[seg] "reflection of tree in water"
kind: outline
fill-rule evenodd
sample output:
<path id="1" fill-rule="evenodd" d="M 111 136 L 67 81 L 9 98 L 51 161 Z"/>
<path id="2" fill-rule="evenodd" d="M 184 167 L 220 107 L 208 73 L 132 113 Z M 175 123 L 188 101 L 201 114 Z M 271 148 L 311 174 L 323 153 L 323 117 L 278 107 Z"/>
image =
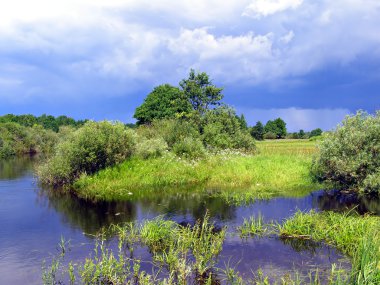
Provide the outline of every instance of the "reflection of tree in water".
<path id="1" fill-rule="evenodd" d="M 32 170 L 35 159 L 33 156 L 25 155 L 26 156 L 22 156 L 12 157 L 8 159 L 0 160 L 0 179 L 3 180 L 11 180 L 19 178 L 25 175 L 25 173 L 31 170 Z"/>
<path id="2" fill-rule="evenodd" d="M 343 193 L 335 190 L 333 191 L 324 192 L 320 195 L 316 196 L 313 200 L 313 204 L 317 204 L 318 208 L 322 210 L 345 211 L 355 208 L 355 209 L 359 214 L 372 213 L 380 215 L 380 200 L 378 197 L 364 196 L 360 196 L 354 193 Z"/>
<path id="3" fill-rule="evenodd" d="M 107 228 L 112 224 L 118 224 L 135 220 L 136 214 L 136 207 L 133 202 L 128 201 L 124 202 L 94 202 L 82 199 L 68 193 L 62 193 L 61 191 L 53 189 L 40 189 L 38 194 L 39 196 L 39 203 L 44 204 L 50 208 L 52 208 L 61 215 L 62 221 L 80 229 L 87 234 L 97 234 L 102 228 Z"/>
<path id="4" fill-rule="evenodd" d="M 139 197 L 136 199 L 140 202 L 142 210 L 159 214 L 163 214 L 168 217 L 177 216 L 190 216 L 194 221 L 203 218 L 207 212 L 210 217 L 218 221 L 224 221 L 234 219 L 236 207 L 228 204 L 223 198 L 212 195 L 201 187 L 171 187 L 152 190 L 147 189 L 139 191 Z"/>
<path id="5" fill-rule="evenodd" d="M 229 205 L 221 198 L 213 197 L 202 191 L 195 189 L 183 189 L 178 188 L 145 189 L 141 189 L 133 194 L 128 201 L 91 201 L 79 198 L 72 194 L 64 193 L 56 189 L 40 189 L 38 195 L 40 204 L 44 204 L 48 207 L 52 208 L 60 214 L 64 223 L 68 223 L 74 227 L 78 227 L 86 233 L 91 234 L 96 234 L 100 229 L 107 228 L 112 224 L 119 224 L 125 222 L 134 221 L 138 218 L 143 219 L 146 217 L 164 215 L 169 218 L 176 216 L 183 216 L 195 220 L 202 219 L 207 211 L 211 218 L 221 221 L 231 219 L 235 217 L 235 207 Z M 137 213 L 141 213 L 139 217 L 137 217 Z"/>

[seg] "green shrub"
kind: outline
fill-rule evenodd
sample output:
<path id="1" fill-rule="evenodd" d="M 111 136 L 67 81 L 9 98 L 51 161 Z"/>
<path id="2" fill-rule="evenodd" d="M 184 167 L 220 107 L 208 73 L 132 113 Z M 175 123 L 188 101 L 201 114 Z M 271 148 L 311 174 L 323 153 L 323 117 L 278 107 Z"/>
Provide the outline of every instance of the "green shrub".
<path id="1" fill-rule="evenodd" d="M 264 139 L 276 139 L 277 137 L 278 136 L 274 133 L 272 132 L 268 132 L 264 134 Z"/>
<path id="2" fill-rule="evenodd" d="M 247 151 L 255 150 L 255 145 L 254 140 L 247 129 L 241 129 L 241 123 L 238 117 L 236 116 L 235 111 L 228 107 L 223 106 L 206 112 L 202 119 L 201 126 L 202 139 L 207 146 L 218 149 L 243 149 Z"/>
<path id="3" fill-rule="evenodd" d="M 93 122 L 86 123 L 83 127 L 68 135 L 67 139 L 59 143 L 56 148 L 54 156 L 50 159 L 38 169 L 40 180 L 44 183 L 55 185 L 59 185 L 71 183 L 83 173 L 91 174 L 108 166 L 111 166 L 121 162 L 131 156 L 135 148 L 135 134 L 132 130 L 126 129 L 124 125 L 120 123 L 112 123 L 104 121 L 99 123 Z"/>
<path id="4" fill-rule="evenodd" d="M 329 182 L 340 189 L 380 194 L 380 111 L 373 116 L 363 112 L 359 112 L 353 116 L 347 116 L 341 125 L 333 133 L 324 134 L 319 147 L 320 151 L 318 156 L 313 163 L 313 174 L 319 180 Z"/>
<path id="5" fill-rule="evenodd" d="M 206 155 L 206 151 L 200 139 L 198 139 L 190 137 L 188 137 L 176 142 L 173 146 L 172 151 L 177 155 L 192 159 L 195 158 L 200 158 L 205 156 Z"/>
<path id="6" fill-rule="evenodd" d="M 19 124 L 11 122 L 5 123 L 0 123 L 0 158 L 5 158 L 13 155 L 17 155 L 35 153 L 50 153 L 57 141 L 57 134 L 52 131 L 43 129 L 41 126 L 26 127 Z"/>
<path id="7" fill-rule="evenodd" d="M 172 148 L 176 142 L 181 141 L 188 137 L 192 137 L 194 139 L 200 138 L 200 134 L 195 125 L 187 121 L 180 119 L 174 119 L 170 120 L 165 120 L 155 121 L 152 126 L 156 134 L 164 139 L 170 148 Z"/>
<path id="8" fill-rule="evenodd" d="M 168 150 L 168 146 L 162 137 L 148 139 L 144 137 L 140 137 L 136 145 L 136 153 L 135 151 L 136 156 L 144 159 L 153 158 L 161 156 Z"/>

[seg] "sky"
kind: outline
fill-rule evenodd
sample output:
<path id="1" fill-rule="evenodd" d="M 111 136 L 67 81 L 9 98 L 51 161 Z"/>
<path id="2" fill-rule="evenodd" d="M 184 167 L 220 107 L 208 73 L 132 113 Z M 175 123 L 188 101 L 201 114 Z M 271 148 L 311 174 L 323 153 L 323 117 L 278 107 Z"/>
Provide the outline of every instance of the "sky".
<path id="1" fill-rule="evenodd" d="M 224 88 L 224 101 L 234 107 L 239 114 L 243 113 L 250 125 L 279 117 L 285 119 L 289 131 L 310 130 L 319 127 L 325 130 L 334 128 L 345 116 L 361 109 L 371 112 L 380 109 L 380 0 L 374 0 L 178 0 L 33 0 L 0 0 L 0 113 L 66 115 L 79 119 L 134 121 L 133 112 L 155 86 L 166 83 L 177 85 L 180 80 L 187 77 L 190 69 L 208 72 L 215 85 Z"/>

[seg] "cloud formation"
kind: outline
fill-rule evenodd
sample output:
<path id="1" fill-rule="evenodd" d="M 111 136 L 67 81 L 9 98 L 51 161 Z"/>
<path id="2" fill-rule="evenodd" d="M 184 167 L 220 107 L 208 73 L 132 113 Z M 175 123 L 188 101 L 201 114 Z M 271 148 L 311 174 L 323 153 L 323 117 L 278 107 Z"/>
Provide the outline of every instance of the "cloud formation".
<path id="1" fill-rule="evenodd" d="M 297 9 L 303 2 L 303 0 L 255 0 L 250 4 L 248 5 L 243 13 L 244 16 L 248 16 L 259 19 L 262 17 L 265 17 L 271 15 L 290 9 Z"/>
<path id="2" fill-rule="evenodd" d="M 184 77 L 190 68 L 207 71 L 218 84 L 231 88 L 238 87 L 248 96 L 252 90 L 288 90 L 297 92 L 297 87 L 307 86 L 311 74 L 326 71 L 326 79 L 319 79 L 321 86 L 330 79 L 329 70 L 334 69 L 348 70 L 354 75 L 328 84 L 353 84 L 367 80 L 378 83 L 380 66 L 380 39 L 378 29 L 380 25 L 380 2 L 376 0 L 239 0 L 235 1 L 197 0 L 170 1 L 124 0 L 37 0 L 33 1 L 13 0 L 2 4 L 0 12 L 0 99 L 9 104 L 39 100 L 54 101 L 74 100 L 78 101 L 97 98 L 138 97 L 133 104 L 141 99 L 141 94 L 155 85 L 166 82 L 174 84 Z M 362 70 L 366 64 L 365 73 L 359 74 L 357 70 Z M 353 102 L 349 109 L 356 108 Z M 340 108 L 338 104 L 330 108 Z"/>

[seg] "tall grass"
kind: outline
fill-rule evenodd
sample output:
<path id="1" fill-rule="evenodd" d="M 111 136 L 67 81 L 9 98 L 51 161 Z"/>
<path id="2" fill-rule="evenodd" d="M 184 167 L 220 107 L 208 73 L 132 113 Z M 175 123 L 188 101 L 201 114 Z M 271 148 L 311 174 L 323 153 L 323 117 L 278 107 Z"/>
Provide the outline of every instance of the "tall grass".
<path id="1" fill-rule="evenodd" d="M 133 224 L 128 224 L 124 226 L 113 227 L 112 231 L 117 234 L 119 242 L 118 250 L 114 251 L 101 239 L 97 240 L 92 256 L 81 263 L 70 263 L 67 267 L 63 263 L 64 254 L 60 254 L 52 263 L 51 267 L 45 268 L 43 275 L 43 284 L 62 284 L 67 280 L 76 284 L 150 284 L 204 284 L 213 278 L 212 271 L 216 263 L 217 257 L 222 249 L 222 245 L 225 237 L 225 230 L 216 231 L 213 224 L 209 222 L 207 214 L 203 219 L 199 221 L 193 226 L 181 226 L 171 221 L 166 221 L 159 217 L 139 225 Z M 150 250 L 152 257 L 151 261 L 152 267 L 158 274 L 142 271 L 140 266 L 141 260 L 134 258 L 129 253 L 131 246 L 147 246 Z"/>
<path id="2" fill-rule="evenodd" d="M 283 224 L 279 226 L 279 233 L 282 238 L 294 238 L 311 239 L 317 241 L 322 241 L 331 245 L 335 246 L 343 252 L 352 257 L 353 263 L 353 268 L 351 280 L 351 284 L 380 284 L 380 217 L 351 215 L 350 213 L 342 214 L 331 212 L 316 213 L 314 212 L 307 213 L 297 212 L 293 218 L 286 220 Z"/>
<path id="3" fill-rule="evenodd" d="M 237 203 L 258 198 L 269 198 L 275 196 L 302 196 L 313 190 L 319 189 L 321 185 L 313 182 L 309 174 L 309 170 L 311 163 L 311 152 L 316 150 L 313 142 L 288 141 L 281 143 L 271 141 L 258 143 L 259 153 L 255 155 L 250 155 L 226 151 L 217 153 L 198 160 L 192 160 L 180 158 L 170 153 L 163 156 L 144 160 L 134 158 L 114 167 L 108 168 L 99 172 L 92 176 L 84 175 L 74 184 L 75 191 L 81 196 L 94 199 L 116 200 L 130 198 L 130 193 L 134 193 L 140 189 L 155 188 L 166 186 L 192 186 L 197 185 L 207 189 L 218 190 L 226 200 Z"/>

